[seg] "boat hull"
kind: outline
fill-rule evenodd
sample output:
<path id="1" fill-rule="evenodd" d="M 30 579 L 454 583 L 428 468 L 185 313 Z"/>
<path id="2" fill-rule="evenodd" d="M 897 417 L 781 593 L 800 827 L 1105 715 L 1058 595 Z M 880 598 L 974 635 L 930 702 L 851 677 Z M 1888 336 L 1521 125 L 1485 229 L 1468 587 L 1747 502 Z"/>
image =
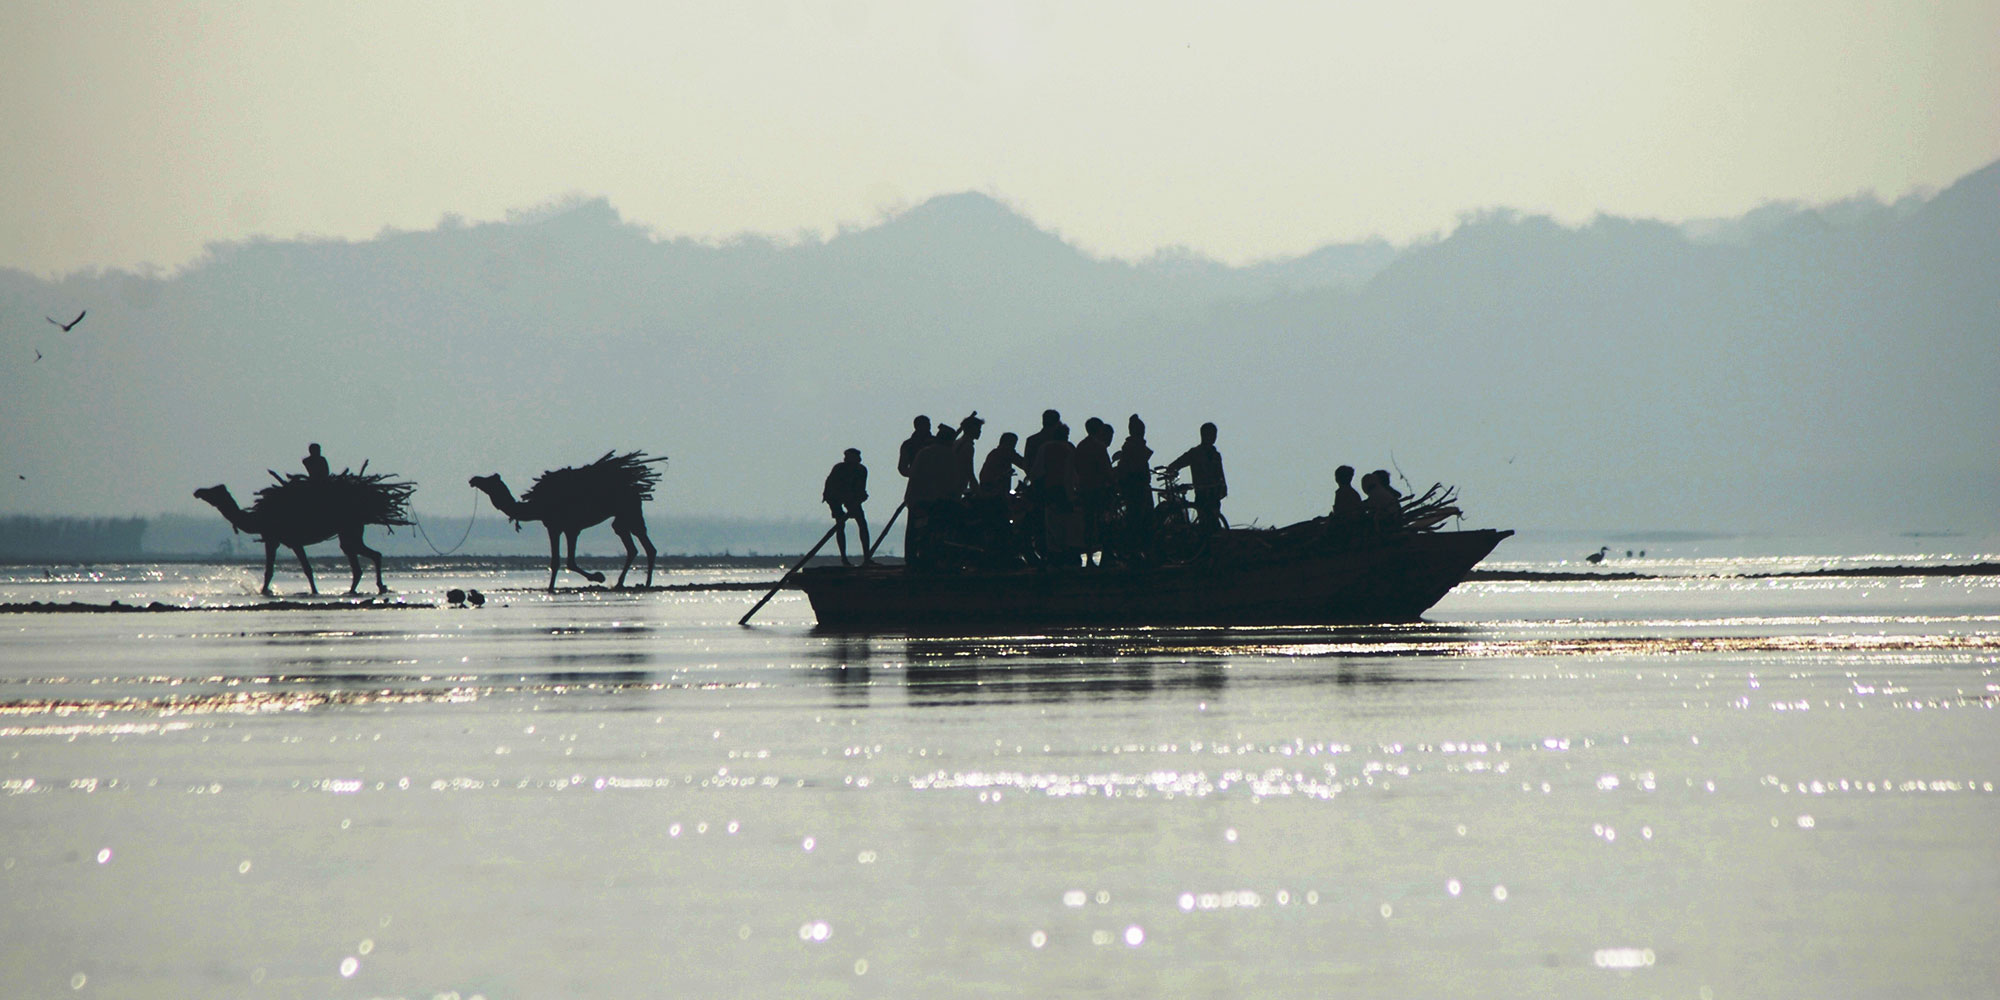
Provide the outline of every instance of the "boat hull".
<path id="1" fill-rule="evenodd" d="M 1353 550 L 1262 561 L 1246 565 L 1195 564 L 1142 569 L 1100 568 L 1058 571 L 923 573 L 896 567 L 821 567 L 798 574 L 798 585 L 806 592 L 821 627 L 839 630 L 892 630 L 943 627 L 1023 627 L 1105 625 L 1274 625 L 1415 621 L 1458 583 L 1511 531 L 1480 530 L 1413 534 Z"/>

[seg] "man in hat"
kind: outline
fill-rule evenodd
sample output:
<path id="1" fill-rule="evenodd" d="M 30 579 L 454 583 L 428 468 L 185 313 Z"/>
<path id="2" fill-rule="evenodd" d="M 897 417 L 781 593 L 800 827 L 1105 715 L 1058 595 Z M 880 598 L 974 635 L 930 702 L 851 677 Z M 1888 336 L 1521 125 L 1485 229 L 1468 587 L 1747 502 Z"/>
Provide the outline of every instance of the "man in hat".
<path id="1" fill-rule="evenodd" d="M 976 472 L 976 445 L 983 428 L 984 421 L 975 410 L 961 421 L 954 447 L 953 475 L 957 481 L 953 495 L 976 492 L 979 484 Z"/>
<path id="2" fill-rule="evenodd" d="M 864 565 L 872 564 L 872 554 L 868 552 L 870 536 L 862 505 L 866 499 L 867 468 L 861 463 L 861 452 L 855 448 L 846 448 L 843 461 L 834 465 L 825 479 L 822 496 L 836 522 L 836 536 L 842 564 L 851 565 L 848 556 L 845 527 L 847 520 L 855 520 L 864 552 Z"/>

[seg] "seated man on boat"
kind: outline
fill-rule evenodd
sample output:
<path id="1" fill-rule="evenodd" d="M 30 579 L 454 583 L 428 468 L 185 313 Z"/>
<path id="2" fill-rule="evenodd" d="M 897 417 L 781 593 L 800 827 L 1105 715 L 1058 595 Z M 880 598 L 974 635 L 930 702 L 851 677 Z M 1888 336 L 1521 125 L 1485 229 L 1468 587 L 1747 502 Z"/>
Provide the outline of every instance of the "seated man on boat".
<path id="1" fill-rule="evenodd" d="M 823 498 L 836 522 L 836 537 L 842 565 L 849 565 L 845 525 L 849 519 L 855 520 L 864 552 L 863 565 L 873 564 L 872 554 L 868 550 L 871 538 L 862 505 L 867 498 L 866 486 L 867 472 L 858 449 L 849 447 L 845 450 L 843 460 L 832 467 L 824 482 Z"/>
<path id="2" fill-rule="evenodd" d="M 1220 503 L 1227 495 L 1227 485 L 1221 457 L 1215 445 L 1219 428 L 1212 422 L 1206 422 L 1200 427 L 1201 442 L 1185 452 L 1160 471 L 1160 479 L 1171 484 L 1181 468 L 1189 468 L 1192 482 L 1198 529 L 1204 534 L 1211 534 L 1221 529 Z"/>
<path id="3" fill-rule="evenodd" d="M 1362 486 L 1365 496 L 1362 502 L 1362 509 L 1369 525 L 1376 533 L 1386 533 L 1402 526 L 1401 494 L 1392 487 L 1389 472 L 1378 469 L 1363 477 Z"/>
<path id="4" fill-rule="evenodd" d="M 1353 481 L 1356 469 L 1349 465 L 1340 465 L 1335 471 L 1336 489 L 1331 516 L 1336 527 L 1353 528 L 1364 515 L 1364 501 L 1362 495 L 1354 488 Z"/>

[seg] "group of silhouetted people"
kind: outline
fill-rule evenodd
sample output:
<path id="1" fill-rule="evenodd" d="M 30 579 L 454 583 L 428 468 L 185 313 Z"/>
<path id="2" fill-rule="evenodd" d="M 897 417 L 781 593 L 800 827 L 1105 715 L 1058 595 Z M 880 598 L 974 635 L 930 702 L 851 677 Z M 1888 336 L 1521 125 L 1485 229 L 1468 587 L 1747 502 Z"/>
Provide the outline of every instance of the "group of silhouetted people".
<path id="1" fill-rule="evenodd" d="M 1191 491 L 1194 531 L 1203 538 L 1224 526 L 1219 506 L 1228 491 L 1214 423 L 1203 424 L 1200 443 L 1156 471 L 1141 418 L 1131 415 L 1124 440 L 1113 451 L 1114 427 L 1102 419 L 1089 417 L 1079 441 L 1056 409 L 1043 412 L 1041 428 L 1024 440 L 1010 431 L 976 464 L 976 450 L 986 422 L 974 411 L 953 427 L 916 416 L 911 435 L 898 447 L 897 470 L 907 480 L 901 510 L 907 514 L 904 559 L 912 567 L 1037 565 L 1056 568 L 1150 561 L 1154 556 L 1156 511 L 1154 478 L 1168 485 L 1162 492 L 1174 503 Z M 844 525 L 854 519 L 861 534 L 864 563 L 873 559 L 864 513 L 867 470 L 852 447 L 827 475 L 822 496 L 833 516 L 843 564 L 849 562 Z M 1192 483 L 1173 486 L 1182 468 L 1190 471 Z"/>
<path id="2" fill-rule="evenodd" d="M 1385 470 L 1376 470 L 1362 476 L 1360 492 L 1352 485 L 1356 469 L 1342 464 L 1335 471 L 1336 488 L 1332 516 L 1334 527 L 1355 534 L 1366 532 L 1380 533 L 1394 529 L 1402 525 L 1401 494 L 1392 485 L 1389 473 Z"/>

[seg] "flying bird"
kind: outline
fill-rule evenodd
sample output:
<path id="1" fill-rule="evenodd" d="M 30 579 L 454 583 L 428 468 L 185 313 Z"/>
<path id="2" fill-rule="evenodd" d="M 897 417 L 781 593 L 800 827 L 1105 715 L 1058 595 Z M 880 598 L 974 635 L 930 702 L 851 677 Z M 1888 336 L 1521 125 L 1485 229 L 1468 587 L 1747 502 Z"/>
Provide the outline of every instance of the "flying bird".
<path id="1" fill-rule="evenodd" d="M 37 348 L 35 351 L 35 362 L 39 362 L 43 358 L 43 354 Z"/>
<path id="2" fill-rule="evenodd" d="M 88 310 L 82 310 L 75 319 L 66 324 L 60 322 L 50 317 L 45 317 L 46 320 L 66 332 L 71 330 L 82 321 Z"/>

